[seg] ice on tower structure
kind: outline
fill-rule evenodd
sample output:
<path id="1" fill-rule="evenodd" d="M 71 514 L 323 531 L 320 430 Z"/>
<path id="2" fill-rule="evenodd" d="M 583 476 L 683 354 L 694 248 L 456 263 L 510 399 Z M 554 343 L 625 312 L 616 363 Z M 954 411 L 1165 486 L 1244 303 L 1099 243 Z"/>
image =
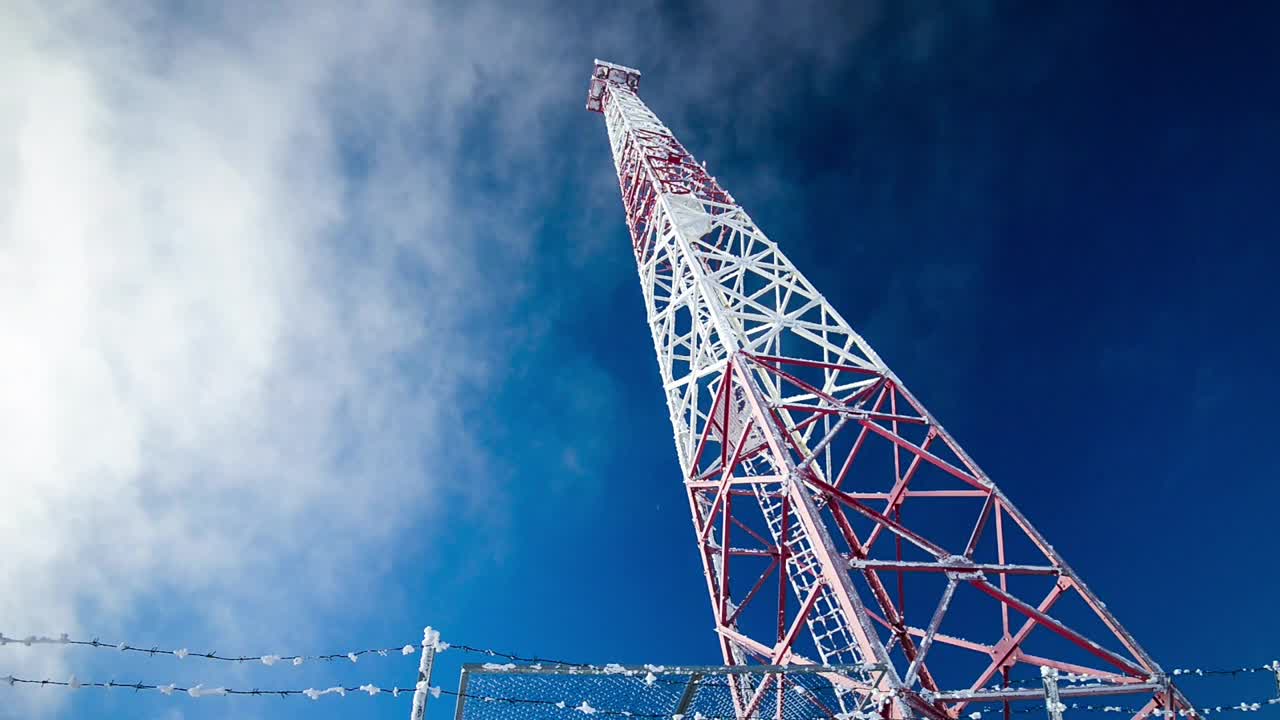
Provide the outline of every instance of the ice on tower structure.
<path id="1" fill-rule="evenodd" d="M 1045 702 L 1040 667 L 1090 677 L 1090 685 L 1058 687 L 1058 697 L 1131 695 L 1142 705 L 1139 720 L 1154 713 L 1198 713 L 1103 603 L 872 349 L 639 98 L 640 71 L 597 59 L 589 81 L 586 108 L 604 115 L 673 435 L 721 653 L 727 665 L 826 664 L 845 668 L 826 675 L 839 691 L 840 712 L 953 720 L 973 712 L 975 703 Z M 784 698 L 785 675 L 765 673 L 756 684 L 731 675 L 732 693 L 739 717 L 762 715 Z M 852 283 L 877 269 L 851 266 L 841 273 Z M 1136 552 L 1128 562 L 1151 562 Z"/>

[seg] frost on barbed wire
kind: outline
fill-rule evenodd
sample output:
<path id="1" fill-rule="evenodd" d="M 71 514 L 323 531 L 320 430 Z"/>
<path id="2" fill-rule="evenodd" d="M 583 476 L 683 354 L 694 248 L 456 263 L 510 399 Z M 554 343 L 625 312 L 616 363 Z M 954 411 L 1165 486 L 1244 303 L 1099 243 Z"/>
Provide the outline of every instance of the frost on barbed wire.
<path id="1" fill-rule="evenodd" d="M 187 690 L 187 694 L 193 698 L 197 698 L 207 696 L 224 696 L 228 694 L 227 690 L 221 687 L 211 688 L 204 688 L 202 684 L 197 684 Z"/>
<path id="2" fill-rule="evenodd" d="M 312 700 L 317 700 L 322 696 L 330 694 L 336 694 L 344 698 L 347 690 L 343 687 L 335 686 L 320 690 L 312 688 L 308 688 L 301 693 Z"/>
<path id="3" fill-rule="evenodd" d="M 115 682 L 99 683 L 83 681 L 73 675 L 65 682 L 46 680 L 25 680 L 10 676 L 0 678 L 0 684 L 6 682 L 10 685 L 17 683 L 62 686 L 75 690 L 83 688 L 103 689 L 126 688 L 136 690 L 156 690 L 167 696 L 180 692 L 192 698 L 233 695 L 240 696 L 273 695 L 286 696 L 295 695 L 317 700 L 324 695 L 337 695 L 344 698 L 349 693 L 366 693 L 370 696 L 386 693 L 398 698 L 400 688 L 383 688 L 370 684 L 353 687 L 308 688 L 304 690 L 239 690 L 223 687 L 206 687 L 201 683 L 185 689 L 174 684 L 163 685 L 121 684 Z M 587 715 L 594 715 L 650 718 L 658 716 L 640 711 L 633 714 L 634 706 L 629 709 L 617 708 L 605 702 L 604 710 L 585 699 L 575 706 L 568 706 L 565 701 L 551 703 L 549 698 L 513 697 L 509 694 L 494 694 L 482 697 L 485 702 L 510 704 L 549 705 Z M 1265 700 L 1239 702 L 1196 711 L 1155 709 L 1147 712 L 1153 717 L 1162 719 L 1183 718 L 1198 716 L 1202 718 L 1218 714 L 1258 712 L 1263 706 L 1280 704 L 1280 697 Z M 634 678 L 632 688 L 641 684 L 652 687 L 649 677 L 655 674 L 651 671 L 642 677 L 639 670 L 630 670 L 623 666 L 611 664 L 596 668 L 604 675 L 612 675 L 621 682 L 629 682 L 622 678 Z M 1140 709 L 1117 706 L 1096 706 L 1071 703 L 1067 705 L 1058 704 L 1058 710 L 1068 709 L 1107 713 L 1135 713 Z M 837 720 L 878 720 L 879 713 L 854 711 L 847 713 L 836 713 Z M 716 712 L 707 715 L 697 712 L 672 720 L 719 718 L 722 713 Z M 445 691 L 422 682 L 418 686 L 438 699 Z M 514 663 L 488 663 L 485 667 L 513 669 L 518 666 Z M 797 684 L 793 686 L 798 695 L 813 693 L 815 689 Z M 873 702 L 888 697 L 876 688 L 870 695 Z M 983 712 L 976 710 L 967 715 L 968 720 L 981 720 Z M 278 656 L 264 656 L 257 658 L 270 666 Z M 1034 709 L 1022 708 L 1014 712 L 1029 712 Z M 645 668 L 666 669 L 650 665 Z"/>
<path id="4" fill-rule="evenodd" d="M 66 644 L 70 642 L 69 636 L 65 633 L 56 638 L 45 636 L 30 635 L 24 638 L 7 637 L 2 633 L 0 633 L 0 647 L 11 643 L 22 644 L 29 647 L 34 644 Z"/>
<path id="5" fill-rule="evenodd" d="M 204 653 L 194 652 L 185 647 L 172 650 L 158 647 L 142 647 L 123 641 L 116 643 L 101 642 L 97 639 L 89 640 L 77 640 L 64 633 L 55 638 L 43 635 L 28 635 L 22 638 L 12 637 L 0 633 L 0 645 L 19 644 L 29 647 L 35 645 L 72 645 L 139 653 L 150 655 L 170 655 L 180 660 L 191 657 L 230 662 L 260 662 L 271 667 L 287 660 L 294 667 L 304 664 L 304 660 L 331 660 L 345 658 L 355 663 L 361 655 L 376 654 L 384 657 L 399 649 L 403 655 L 413 655 L 417 650 L 415 644 L 407 644 L 401 647 L 372 648 L 338 653 L 313 655 L 270 653 L 241 656 L 221 656 L 212 651 Z M 432 632 L 429 640 L 425 637 L 421 647 L 429 647 L 439 653 L 451 648 L 451 644 L 441 640 L 438 632 Z M 516 656 L 491 650 L 481 650 L 461 646 L 472 652 L 484 652 L 490 655 L 516 658 Z"/>

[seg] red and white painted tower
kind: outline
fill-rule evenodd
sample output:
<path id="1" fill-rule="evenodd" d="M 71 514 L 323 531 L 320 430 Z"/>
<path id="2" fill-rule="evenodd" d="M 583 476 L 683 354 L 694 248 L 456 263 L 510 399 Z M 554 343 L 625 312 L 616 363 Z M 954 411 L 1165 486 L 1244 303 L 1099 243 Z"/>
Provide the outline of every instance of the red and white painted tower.
<path id="1" fill-rule="evenodd" d="M 1059 698 L 1062 704 L 1125 694 L 1141 708 L 1134 718 L 1196 714 L 1161 669 L 1045 539 L 841 316 L 638 98 L 639 71 L 597 60 L 591 77 L 587 108 L 604 114 L 647 311 L 720 646 L 726 664 L 821 664 L 862 667 L 866 672 L 832 677 L 842 690 L 840 712 L 875 712 L 898 718 L 958 718 L 995 703 L 1007 716 L 1015 703 Z M 771 716 L 787 690 L 785 676 L 773 674 L 757 685 L 734 687 L 738 716 Z"/>

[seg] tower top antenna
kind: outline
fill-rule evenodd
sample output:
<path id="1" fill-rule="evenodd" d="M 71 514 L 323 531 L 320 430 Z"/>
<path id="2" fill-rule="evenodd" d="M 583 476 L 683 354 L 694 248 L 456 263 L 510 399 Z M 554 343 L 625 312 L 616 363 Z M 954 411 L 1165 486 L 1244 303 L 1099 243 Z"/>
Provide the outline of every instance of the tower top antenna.
<path id="1" fill-rule="evenodd" d="M 607 83 L 614 83 L 627 86 L 632 92 L 637 92 L 641 73 L 636 69 L 596 59 L 594 65 L 590 83 L 586 108 L 590 111 L 599 113 L 603 112 L 602 98 Z"/>

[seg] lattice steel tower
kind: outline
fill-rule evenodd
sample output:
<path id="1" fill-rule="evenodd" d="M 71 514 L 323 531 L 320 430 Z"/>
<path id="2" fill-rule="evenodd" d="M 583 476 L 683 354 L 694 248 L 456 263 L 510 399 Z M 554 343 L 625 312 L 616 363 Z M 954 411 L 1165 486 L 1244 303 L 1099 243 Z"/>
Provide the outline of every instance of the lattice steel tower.
<path id="1" fill-rule="evenodd" d="M 638 98 L 639 71 L 597 60 L 590 81 L 587 109 L 604 114 L 710 599 L 725 663 L 858 665 L 865 672 L 830 676 L 843 689 L 840 708 L 822 708 L 830 713 L 876 711 L 890 717 L 958 718 L 993 703 L 1009 715 L 1012 704 L 1058 696 L 1064 704 L 1106 695 L 1130 695 L 1141 708 L 1135 718 L 1194 710 L 1161 669 L 1030 523 L 876 354 Z M 733 688 L 739 716 L 770 716 L 788 689 L 783 675 Z"/>

